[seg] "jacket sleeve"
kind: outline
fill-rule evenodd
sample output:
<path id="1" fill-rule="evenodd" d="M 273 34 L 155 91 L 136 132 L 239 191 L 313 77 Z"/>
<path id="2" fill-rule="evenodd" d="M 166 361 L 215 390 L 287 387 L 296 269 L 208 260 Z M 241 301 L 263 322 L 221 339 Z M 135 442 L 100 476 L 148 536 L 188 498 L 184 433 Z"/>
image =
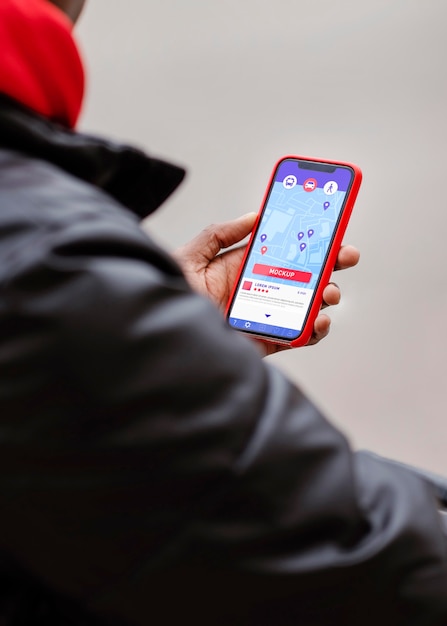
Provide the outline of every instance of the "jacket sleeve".
<path id="1" fill-rule="evenodd" d="M 321 625 L 326 624 L 432 626 L 447 624 L 447 547 L 444 524 L 437 509 L 435 494 L 426 482 L 405 469 L 352 451 L 346 439 L 293 384 L 259 357 L 249 342 L 230 329 L 210 303 L 190 291 L 177 266 L 147 238 L 130 217 L 98 212 L 92 219 L 53 230 L 40 238 L 35 261 L 23 267 L 8 288 L 15 321 L 9 321 L 10 350 L 14 350 L 16 391 L 2 408 L 10 416 L 2 458 L 2 551 L 41 584 L 103 618 L 125 624 L 176 623 L 182 618 L 198 625 Z M 31 400 L 24 409 L 18 398 L 25 391 Z"/>

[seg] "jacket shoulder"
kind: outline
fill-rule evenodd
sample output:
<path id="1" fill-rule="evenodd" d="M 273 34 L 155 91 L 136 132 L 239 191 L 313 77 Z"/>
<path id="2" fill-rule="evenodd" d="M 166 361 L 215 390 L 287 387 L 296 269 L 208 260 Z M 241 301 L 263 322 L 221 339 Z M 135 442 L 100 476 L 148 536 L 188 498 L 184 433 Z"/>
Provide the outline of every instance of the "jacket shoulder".
<path id="1" fill-rule="evenodd" d="M 121 247 L 130 256 L 150 256 L 151 262 L 176 275 L 181 273 L 168 255 L 156 245 L 141 228 L 138 218 L 106 192 L 73 176 L 49 162 L 27 156 L 14 151 L 0 150 L 0 281 L 9 280 L 23 270 L 39 263 L 55 250 L 61 248 L 79 254 L 83 249 L 90 254 L 96 249 L 98 254 L 109 248 L 115 247 L 115 254 L 119 256 Z"/>

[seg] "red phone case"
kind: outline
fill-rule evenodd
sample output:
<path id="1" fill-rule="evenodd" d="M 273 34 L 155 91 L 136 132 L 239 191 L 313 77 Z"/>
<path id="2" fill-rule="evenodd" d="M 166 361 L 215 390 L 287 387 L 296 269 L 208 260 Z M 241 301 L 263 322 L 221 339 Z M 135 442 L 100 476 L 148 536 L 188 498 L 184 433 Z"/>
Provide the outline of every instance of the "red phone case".
<path id="1" fill-rule="evenodd" d="M 351 163 L 304 156 L 288 155 L 279 159 L 273 169 L 250 240 L 247 246 L 226 310 L 226 318 L 228 316 L 245 264 L 248 255 L 251 249 L 256 232 L 277 170 L 281 162 L 287 159 L 293 159 L 337 166 L 349 167 L 353 172 L 353 179 L 345 201 L 343 211 L 339 218 L 338 224 L 327 254 L 326 261 L 301 333 L 297 340 L 287 341 L 251 333 L 251 335 L 266 342 L 296 347 L 306 345 L 312 336 L 314 322 L 320 310 L 323 297 L 323 292 L 330 279 L 356 199 L 362 179 L 362 173 L 358 166 Z"/>

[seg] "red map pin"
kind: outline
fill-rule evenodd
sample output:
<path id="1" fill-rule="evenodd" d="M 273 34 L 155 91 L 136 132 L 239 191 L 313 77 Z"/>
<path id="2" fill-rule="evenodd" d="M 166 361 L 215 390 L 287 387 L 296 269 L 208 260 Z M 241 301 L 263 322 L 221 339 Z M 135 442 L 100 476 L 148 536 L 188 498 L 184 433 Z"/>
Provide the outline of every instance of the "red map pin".
<path id="1" fill-rule="evenodd" d="M 264 245 L 261 249 L 261 253 L 264 255 L 267 251 L 269 249 L 265 246 Z"/>

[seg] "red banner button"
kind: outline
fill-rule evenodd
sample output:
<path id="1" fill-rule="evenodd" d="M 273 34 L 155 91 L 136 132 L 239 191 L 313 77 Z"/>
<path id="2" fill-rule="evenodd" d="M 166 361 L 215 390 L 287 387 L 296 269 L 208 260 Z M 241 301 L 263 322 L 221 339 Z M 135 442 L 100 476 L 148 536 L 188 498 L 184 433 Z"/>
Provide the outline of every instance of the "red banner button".
<path id="1" fill-rule="evenodd" d="M 286 268 L 277 267 L 261 264 L 255 264 L 253 268 L 253 273 L 274 278 L 278 278 L 298 282 L 309 283 L 312 277 L 312 273 Z"/>

